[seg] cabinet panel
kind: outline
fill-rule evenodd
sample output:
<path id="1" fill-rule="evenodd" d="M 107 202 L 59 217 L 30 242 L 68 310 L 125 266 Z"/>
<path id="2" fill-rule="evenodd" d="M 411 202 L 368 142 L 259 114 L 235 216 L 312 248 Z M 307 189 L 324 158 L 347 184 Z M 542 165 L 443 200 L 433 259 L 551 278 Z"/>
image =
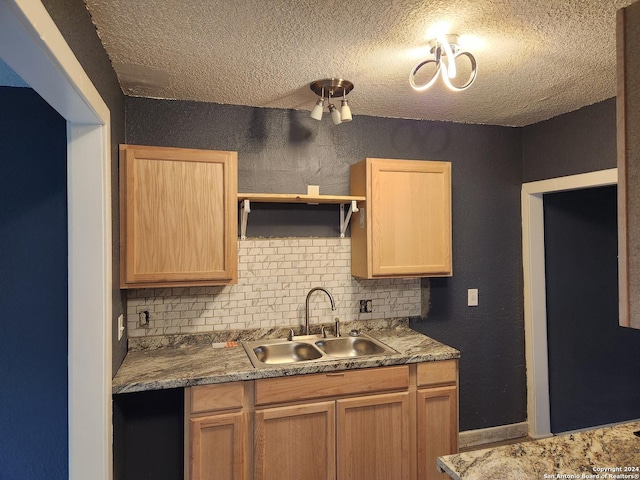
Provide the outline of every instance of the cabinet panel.
<path id="1" fill-rule="evenodd" d="M 426 389 L 417 391 L 417 442 L 418 478 L 428 480 L 444 480 L 450 478 L 445 474 L 438 472 L 436 468 L 436 457 L 456 453 L 458 449 L 458 423 L 457 400 L 457 388 L 453 386 Z"/>
<path id="2" fill-rule="evenodd" d="M 243 413 L 231 413 L 191 419 L 191 441 L 190 476 L 191 480 L 215 480 L 220 479 L 239 480 L 244 479 L 244 444 L 247 434 L 245 426 L 245 419 Z"/>
<path id="3" fill-rule="evenodd" d="M 351 167 L 351 194 L 361 194 L 364 184 L 367 201 L 360 204 L 361 213 L 352 226 L 352 275 L 367 278 L 396 277 L 447 276 L 452 274 L 451 231 L 451 164 L 446 162 L 383 159 L 369 158 Z"/>
<path id="4" fill-rule="evenodd" d="M 286 480 L 290 479 L 321 480 L 335 480 L 335 402 L 321 402 L 312 404 L 265 409 L 255 411 L 255 480 Z"/>
<path id="5" fill-rule="evenodd" d="M 192 285 L 209 285 L 235 282 L 237 277 L 237 223 L 236 219 L 237 171 L 237 153 L 231 152 L 121 145 L 121 224 L 122 288 L 149 286 Z"/>
<path id="6" fill-rule="evenodd" d="M 337 401 L 337 460 L 338 480 L 360 479 L 375 480 L 404 480 L 410 477 L 410 466 L 409 396 L 407 392 L 378 395 Z"/>
<path id="7" fill-rule="evenodd" d="M 425 386 L 431 386 L 447 384 L 456 384 L 458 375 L 458 365 L 457 360 L 448 360 L 442 361 L 421 363 L 417 365 L 417 383 L 418 387 Z"/>
<path id="8" fill-rule="evenodd" d="M 244 388 L 241 382 L 226 383 L 211 385 L 195 386 L 190 389 L 191 396 L 190 401 L 191 409 L 191 413 L 198 413 L 216 410 L 239 408 L 243 407 L 244 395 Z"/>
<path id="9" fill-rule="evenodd" d="M 409 367 L 399 366 L 336 372 L 256 380 L 256 405 L 290 402 L 352 394 L 363 394 L 376 392 L 406 389 L 409 382 Z"/>

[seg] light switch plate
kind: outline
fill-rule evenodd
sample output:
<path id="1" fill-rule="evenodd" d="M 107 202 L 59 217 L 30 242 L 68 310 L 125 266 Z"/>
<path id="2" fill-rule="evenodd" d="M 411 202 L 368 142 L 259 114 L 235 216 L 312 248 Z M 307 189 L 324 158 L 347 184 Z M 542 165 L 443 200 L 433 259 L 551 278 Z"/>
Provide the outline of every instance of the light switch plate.
<path id="1" fill-rule="evenodd" d="M 468 289 L 468 306 L 479 306 L 478 289 Z"/>
<path id="2" fill-rule="evenodd" d="M 120 314 L 118 317 L 118 341 L 120 341 L 122 339 L 125 328 L 124 325 L 124 319 L 123 314 Z"/>

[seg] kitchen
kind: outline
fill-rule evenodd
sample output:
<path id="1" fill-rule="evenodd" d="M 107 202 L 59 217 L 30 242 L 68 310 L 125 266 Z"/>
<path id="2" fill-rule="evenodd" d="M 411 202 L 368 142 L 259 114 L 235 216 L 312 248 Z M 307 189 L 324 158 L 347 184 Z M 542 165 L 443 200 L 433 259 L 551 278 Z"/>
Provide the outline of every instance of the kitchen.
<path id="1" fill-rule="evenodd" d="M 171 145 L 236 150 L 259 170 L 252 174 L 241 172 L 239 181 L 256 182 L 265 178 L 274 183 L 265 184 L 264 191 L 280 190 L 303 193 L 307 184 L 319 184 L 323 193 L 332 193 L 325 186 L 328 180 L 339 188 L 345 188 L 349 181 L 346 165 L 327 172 L 324 159 L 349 158 L 351 163 L 367 156 L 441 159 L 453 162 L 454 277 L 430 281 L 430 310 L 428 319 L 419 326 L 427 334 L 461 351 L 461 430 L 469 430 L 525 422 L 526 416 L 522 316 L 522 290 L 519 195 L 521 182 L 613 167 L 615 163 L 615 108 L 612 99 L 524 129 L 360 117 L 340 132 L 327 125 L 318 129 L 319 141 L 288 144 L 290 138 L 299 138 L 286 126 L 309 125 L 308 114 L 272 109 L 256 109 L 130 98 L 125 101 L 128 119 L 126 142 Z M 321 175 L 309 167 L 310 178 L 288 179 L 283 190 L 275 178 L 291 171 L 285 167 L 273 177 L 264 176 L 271 158 L 296 158 L 310 167 L 322 166 Z M 571 158 L 570 146 L 564 146 L 562 162 L 550 155 L 541 161 L 539 152 L 548 152 L 550 144 L 561 145 L 561 139 L 573 136 L 582 140 L 579 151 Z M 480 307 L 474 310 L 466 306 L 466 289 L 480 288 Z M 335 229 L 337 213 L 327 211 L 319 229 Z M 205 126 L 220 115 L 229 115 L 238 122 L 217 122 L 215 129 Z M 249 231 L 257 232 L 260 211 L 249 222 Z M 268 134 L 251 136 L 247 132 L 260 125 Z M 59 13 L 60 29 L 68 21 L 72 31 L 72 16 L 67 20 Z M 185 125 L 178 131 L 172 131 L 168 122 Z M 124 143 L 126 137 L 113 135 L 114 144 Z M 281 232 L 291 232 L 288 225 L 282 225 Z M 114 341 L 114 352 L 122 346 Z M 245 190 L 254 185 L 245 183 Z M 323 236 L 327 233 L 306 233 Z"/>

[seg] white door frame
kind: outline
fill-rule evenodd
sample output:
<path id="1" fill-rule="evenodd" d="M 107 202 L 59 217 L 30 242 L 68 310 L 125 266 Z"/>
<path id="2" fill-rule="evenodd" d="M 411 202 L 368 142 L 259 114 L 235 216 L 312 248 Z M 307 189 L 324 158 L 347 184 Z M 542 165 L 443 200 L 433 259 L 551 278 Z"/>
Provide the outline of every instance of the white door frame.
<path id="1" fill-rule="evenodd" d="M 28 0 L 0 0 L 0 57 L 58 112 L 67 120 L 68 252 L 68 407 L 69 429 L 69 478 L 73 480 L 108 480 L 112 478 L 111 380 L 111 327 L 112 297 L 110 179 L 110 112 L 40 1 Z"/>
<path id="2" fill-rule="evenodd" d="M 529 435 L 535 438 L 551 437 L 548 372 L 547 329 L 545 267 L 543 194 L 549 193 L 611 185 L 617 184 L 617 168 L 527 183 L 523 183 L 521 196 L 524 285 L 525 348 L 527 371 L 527 400 Z"/>

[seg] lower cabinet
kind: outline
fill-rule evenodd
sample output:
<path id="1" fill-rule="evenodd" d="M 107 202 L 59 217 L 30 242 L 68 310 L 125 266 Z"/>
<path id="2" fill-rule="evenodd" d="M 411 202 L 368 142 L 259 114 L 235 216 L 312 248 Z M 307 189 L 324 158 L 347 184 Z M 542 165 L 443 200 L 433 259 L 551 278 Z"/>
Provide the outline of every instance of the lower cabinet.
<path id="1" fill-rule="evenodd" d="M 198 480 L 245 480 L 249 478 L 250 440 L 251 435 L 250 420 L 251 382 L 236 382 L 195 387 L 185 389 L 185 467 L 184 478 Z"/>
<path id="2" fill-rule="evenodd" d="M 230 479 L 239 480 L 244 478 L 244 440 L 248 433 L 245 424 L 243 413 L 228 413 L 195 418 L 191 420 L 191 478 L 202 479 Z"/>
<path id="3" fill-rule="evenodd" d="M 416 403 L 416 418 L 418 473 L 418 480 L 442 480 L 449 479 L 448 475 L 437 471 L 435 461 L 436 457 L 457 453 L 458 449 L 458 413 L 457 360 L 418 364 Z"/>
<path id="4" fill-rule="evenodd" d="M 321 402 L 308 404 L 258 410 L 255 414 L 254 456 L 255 460 L 254 480 L 278 480 L 289 479 L 322 480 L 335 479 L 335 402 Z"/>
<path id="5" fill-rule="evenodd" d="M 409 392 L 403 392 L 349 399 L 337 400 L 337 479 L 354 479 L 404 480 L 410 477 Z"/>
<path id="6" fill-rule="evenodd" d="M 457 452 L 458 433 L 457 360 L 276 378 L 190 388 L 186 390 L 188 440 L 185 450 L 189 460 L 184 477 L 193 479 L 318 480 L 414 480 L 447 478 L 436 471 L 436 457 Z"/>

